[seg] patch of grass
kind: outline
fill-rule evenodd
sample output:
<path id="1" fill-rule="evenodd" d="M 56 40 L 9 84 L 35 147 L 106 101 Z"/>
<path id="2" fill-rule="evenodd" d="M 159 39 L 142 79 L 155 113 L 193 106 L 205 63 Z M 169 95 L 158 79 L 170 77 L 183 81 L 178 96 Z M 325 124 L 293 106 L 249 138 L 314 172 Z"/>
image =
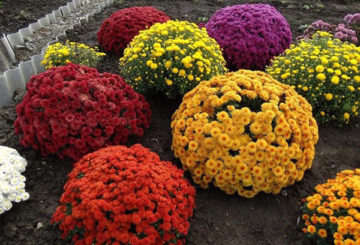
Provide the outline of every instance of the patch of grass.
<path id="1" fill-rule="evenodd" d="M 202 16 L 204 17 L 199 17 L 198 20 L 200 22 L 206 22 L 210 19 L 207 17 L 206 17 Z"/>

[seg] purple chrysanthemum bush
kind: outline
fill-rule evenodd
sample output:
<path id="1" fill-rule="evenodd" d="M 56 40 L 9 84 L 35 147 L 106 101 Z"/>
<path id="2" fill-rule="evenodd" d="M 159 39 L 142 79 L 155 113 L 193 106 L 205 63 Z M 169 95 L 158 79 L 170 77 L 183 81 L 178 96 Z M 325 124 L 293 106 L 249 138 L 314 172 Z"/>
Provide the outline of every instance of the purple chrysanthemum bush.
<path id="1" fill-rule="evenodd" d="M 325 31 L 330 33 L 334 35 L 334 37 L 343 41 L 347 41 L 354 44 L 358 45 L 359 41 L 360 31 L 360 13 L 356 13 L 354 14 L 349 14 L 345 16 L 343 22 L 336 25 L 330 24 L 321 20 L 318 20 L 312 23 L 305 29 L 304 34 L 295 38 L 298 40 L 305 38 L 310 38 L 318 31 Z"/>
<path id="2" fill-rule="evenodd" d="M 272 6 L 265 4 L 246 4 L 242 5 L 235 5 L 218 10 L 205 26 L 210 36 L 214 38 L 221 46 L 229 69 L 236 70 L 241 68 L 248 69 L 263 70 L 273 57 L 282 53 L 285 49 L 289 48 L 292 39 L 292 35 L 289 24 L 283 16 Z"/>

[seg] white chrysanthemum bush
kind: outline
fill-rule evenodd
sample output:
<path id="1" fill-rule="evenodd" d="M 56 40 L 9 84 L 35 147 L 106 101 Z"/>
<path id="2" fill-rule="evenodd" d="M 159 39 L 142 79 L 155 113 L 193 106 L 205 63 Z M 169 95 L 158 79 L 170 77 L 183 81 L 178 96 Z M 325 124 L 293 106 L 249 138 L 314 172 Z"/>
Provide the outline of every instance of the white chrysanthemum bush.
<path id="1" fill-rule="evenodd" d="M 27 200 L 29 198 L 29 194 L 25 190 L 25 182 L 26 178 L 20 173 L 24 172 L 27 164 L 27 161 L 22 157 L 19 154 L 16 150 L 5 146 L 0 146 L 0 214 L 10 210 L 13 207 L 12 202 L 16 202 L 16 203 Z"/>

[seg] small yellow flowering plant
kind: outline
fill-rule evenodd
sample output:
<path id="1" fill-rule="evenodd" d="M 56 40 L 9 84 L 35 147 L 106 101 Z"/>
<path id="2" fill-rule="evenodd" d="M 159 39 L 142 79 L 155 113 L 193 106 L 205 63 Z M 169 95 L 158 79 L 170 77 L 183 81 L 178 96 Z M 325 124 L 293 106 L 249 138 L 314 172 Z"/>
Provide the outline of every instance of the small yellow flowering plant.
<path id="1" fill-rule="evenodd" d="M 315 151 L 315 145 L 318 139 L 318 129 L 316 121 L 312 116 L 311 105 L 290 87 L 276 81 L 267 73 L 244 70 L 240 70 L 236 72 L 217 76 L 208 81 L 204 81 L 185 95 L 179 109 L 173 114 L 171 126 L 173 135 L 172 148 L 176 157 L 180 159 L 185 170 L 189 170 L 195 182 L 205 188 L 211 183 L 230 194 L 237 193 L 243 197 L 251 198 L 261 191 L 277 194 L 282 188 L 302 179 L 305 170 L 311 167 Z"/>
<path id="2" fill-rule="evenodd" d="M 338 173 L 335 179 L 329 179 L 327 183 L 316 186 L 316 194 L 310 196 L 303 200 L 304 204 L 302 208 L 304 213 L 302 217 L 305 223 L 305 228 L 303 228 L 303 232 L 309 237 L 316 240 L 318 244 L 325 245 L 335 244 L 336 245 L 355 245 L 360 244 L 360 169 L 356 169 L 354 170 L 346 170 Z"/>
<path id="3" fill-rule="evenodd" d="M 221 49 L 214 39 L 209 37 L 205 28 L 200 29 L 196 24 L 185 21 L 166 21 L 168 22 L 154 24 L 151 28 L 140 32 L 140 34 L 136 36 L 125 50 L 124 55 L 120 60 L 120 71 L 125 80 L 137 91 L 144 94 L 148 94 L 152 92 L 165 93 L 169 98 L 173 98 L 183 94 L 193 88 L 202 80 L 207 80 L 216 75 L 226 73 L 225 61 L 222 55 Z"/>
<path id="4" fill-rule="evenodd" d="M 62 66 L 66 64 L 72 62 L 70 63 L 85 65 L 91 67 L 95 67 L 103 55 L 104 57 L 106 53 L 98 52 L 97 47 L 93 48 L 81 43 L 66 41 L 64 44 L 58 43 L 53 44 L 48 47 L 45 53 L 44 58 L 41 64 L 47 69 L 54 67 Z"/>
<path id="5" fill-rule="evenodd" d="M 326 32 L 317 32 L 312 39 L 303 39 L 297 44 L 292 46 L 282 55 L 277 57 L 272 61 L 272 65 L 267 68 L 267 72 L 280 82 L 291 85 L 295 88 L 297 92 L 305 97 L 313 107 L 315 117 L 319 124 L 334 123 L 340 126 L 349 123 L 350 120 L 357 116 L 359 112 L 360 90 L 360 48 L 352 44 L 333 38 L 332 35 Z"/>

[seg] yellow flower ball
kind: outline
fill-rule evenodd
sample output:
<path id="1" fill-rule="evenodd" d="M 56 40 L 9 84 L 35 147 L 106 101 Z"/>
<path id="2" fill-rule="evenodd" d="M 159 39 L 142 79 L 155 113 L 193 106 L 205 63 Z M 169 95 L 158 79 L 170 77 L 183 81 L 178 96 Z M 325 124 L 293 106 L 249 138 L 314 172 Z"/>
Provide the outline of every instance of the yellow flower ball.
<path id="1" fill-rule="evenodd" d="M 329 93 L 325 94 L 326 101 L 327 100 L 329 101 L 333 99 L 333 94 Z"/>
<path id="2" fill-rule="evenodd" d="M 165 66 L 168 70 L 171 66 L 172 62 L 173 61 L 169 60 L 165 62 Z"/>
<path id="3" fill-rule="evenodd" d="M 135 37 L 124 51 L 124 55 L 120 60 L 120 73 L 127 83 L 131 85 L 134 89 L 143 94 L 150 94 L 156 92 L 164 93 L 168 97 L 173 98 L 182 95 L 193 88 L 202 80 L 207 80 L 216 75 L 223 74 L 226 72 L 225 63 L 220 47 L 216 41 L 208 35 L 205 29 L 200 29 L 196 24 L 185 21 L 175 21 L 171 20 L 164 23 L 159 23 L 155 24 L 148 29 L 142 31 Z M 143 78 L 136 81 L 137 77 Z"/>
<path id="4" fill-rule="evenodd" d="M 105 56 L 105 53 L 97 52 L 97 48 L 92 48 L 83 44 L 79 43 L 66 41 L 64 44 L 60 43 L 56 43 L 51 45 L 47 48 L 45 52 L 43 61 L 41 63 L 47 70 L 53 67 L 62 66 L 67 64 L 71 62 L 75 64 L 79 64 L 84 65 L 91 67 L 95 67 L 100 60 L 102 56 Z"/>
<path id="5" fill-rule="evenodd" d="M 157 69 L 158 65 L 155 63 L 153 63 L 150 65 L 151 69 Z"/>
<path id="6" fill-rule="evenodd" d="M 340 79 L 339 77 L 335 75 L 335 77 L 334 75 L 331 79 L 331 82 L 336 85 L 339 83 Z"/>
<path id="7" fill-rule="evenodd" d="M 298 93 L 304 96 L 313 107 L 314 115 L 319 124 L 324 124 L 333 123 L 339 126 L 342 126 L 349 123 L 359 115 L 359 107 L 355 103 L 360 99 L 360 48 L 352 44 L 340 41 L 328 33 L 320 31 L 316 33 L 309 39 L 303 39 L 295 45 L 292 46 L 281 55 L 274 58 L 270 66 L 265 70 L 276 79 L 295 88 Z M 344 113 L 350 113 L 350 121 L 343 117 Z"/>
<path id="8" fill-rule="evenodd" d="M 206 187 L 212 182 L 217 187 L 229 194 L 236 192 L 240 195 L 249 198 L 261 192 L 278 194 L 282 188 L 290 185 L 302 179 L 305 170 L 311 167 L 315 152 L 315 145 L 318 139 L 318 129 L 316 121 L 312 116 L 312 109 L 309 103 L 289 86 L 279 83 L 266 73 L 244 70 L 239 71 L 216 76 L 207 81 L 203 81 L 184 96 L 182 102 L 177 111 L 173 114 L 171 126 L 173 135 L 172 146 L 175 155 L 182 162 L 184 169 L 189 170 L 195 182 Z M 198 171 L 200 167 L 204 170 L 200 176 Z M 191 142 L 197 142 L 195 151 L 194 147 Z"/>
<path id="9" fill-rule="evenodd" d="M 319 79 L 320 81 L 324 81 L 326 78 L 325 74 L 321 73 L 319 73 L 318 75 L 317 73 L 317 77 L 316 75 L 317 79 Z"/>
<path id="10" fill-rule="evenodd" d="M 166 84 L 170 86 L 172 85 L 172 81 L 168 79 L 166 79 Z"/>
<path id="11" fill-rule="evenodd" d="M 316 71 L 316 72 L 320 73 L 324 71 L 325 69 L 323 65 L 317 65 L 315 69 Z"/>

